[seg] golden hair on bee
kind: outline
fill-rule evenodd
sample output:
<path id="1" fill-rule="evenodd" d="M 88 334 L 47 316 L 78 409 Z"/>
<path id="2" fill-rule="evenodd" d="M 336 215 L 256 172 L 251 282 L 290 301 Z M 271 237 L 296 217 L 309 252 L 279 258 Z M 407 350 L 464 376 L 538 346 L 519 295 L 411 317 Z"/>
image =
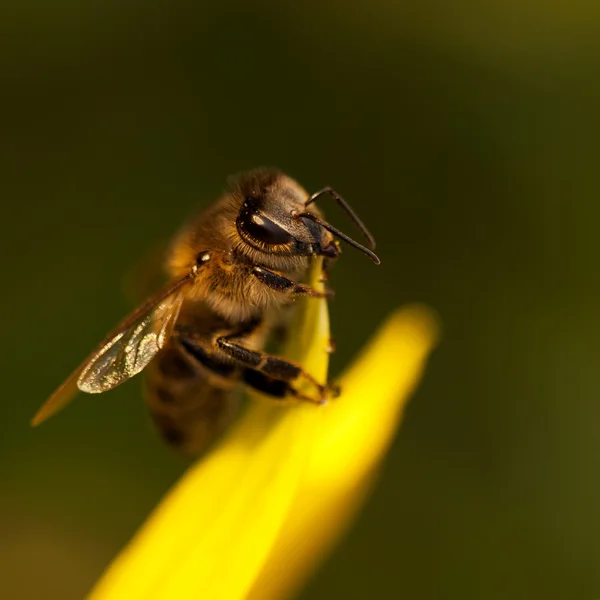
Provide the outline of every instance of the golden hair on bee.
<path id="1" fill-rule="evenodd" d="M 216 202 L 190 220 L 174 238 L 166 258 L 166 269 L 170 282 L 122 321 L 54 393 L 35 415 L 33 423 L 38 424 L 65 406 L 79 390 L 89 393 L 100 393 L 113 388 L 145 369 L 147 374 L 145 393 L 152 417 L 165 440 L 183 452 L 197 454 L 203 451 L 223 430 L 236 415 L 239 385 L 251 387 L 278 400 L 289 398 L 320 403 L 335 391 L 329 384 L 315 380 L 298 365 L 286 359 L 263 352 L 266 342 L 281 323 L 283 311 L 299 296 L 322 297 L 330 292 L 321 293 L 305 283 L 310 261 L 317 256 L 323 256 L 325 263 L 340 257 L 340 240 L 361 251 L 378 264 L 373 237 L 349 206 L 331 187 L 311 195 L 295 181 L 277 169 L 263 169 L 245 172 L 230 179 L 226 190 Z M 368 247 L 362 245 L 325 221 L 314 201 L 328 195 L 345 210 L 364 236 Z M 300 381 L 309 382 L 312 393 L 298 391 Z"/>

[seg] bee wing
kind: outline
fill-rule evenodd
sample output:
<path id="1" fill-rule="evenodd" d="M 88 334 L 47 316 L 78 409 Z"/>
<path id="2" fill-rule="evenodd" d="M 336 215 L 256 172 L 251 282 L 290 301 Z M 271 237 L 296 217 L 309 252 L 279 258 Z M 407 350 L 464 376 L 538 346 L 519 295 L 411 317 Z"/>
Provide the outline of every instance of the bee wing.
<path id="1" fill-rule="evenodd" d="M 42 406 L 32 420 L 32 425 L 38 425 L 60 410 L 70 402 L 79 390 L 90 393 L 99 393 L 112 389 L 141 371 L 163 346 L 172 333 L 182 304 L 185 288 L 193 281 L 193 277 L 187 275 L 162 289 L 124 319 L 49 398 Z"/>
<path id="2" fill-rule="evenodd" d="M 112 338 L 91 357 L 81 372 L 77 380 L 77 388 L 87 393 L 100 393 L 110 390 L 141 371 L 163 346 L 170 335 L 178 315 L 182 300 L 182 293 L 175 293 L 158 304 Z"/>

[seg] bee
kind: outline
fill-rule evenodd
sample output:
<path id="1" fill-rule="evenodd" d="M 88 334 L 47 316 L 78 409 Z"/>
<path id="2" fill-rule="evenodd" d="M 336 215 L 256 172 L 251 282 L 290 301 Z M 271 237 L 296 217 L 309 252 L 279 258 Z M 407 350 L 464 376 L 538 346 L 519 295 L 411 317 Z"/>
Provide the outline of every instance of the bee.
<path id="1" fill-rule="evenodd" d="M 235 391 L 241 383 L 276 399 L 294 398 L 322 404 L 333 389 L 328 384 L 318 382 L 298 364 L 265 351 L 265 345 L 282 321 L 284 309 L 300 296 L 320 298 L 332 292 L 319 292 L 304 283 L 312 257 L 324 257 L 324 265 L 341 254 L 340 240 L 361 251 L 378 265 L 373 237 L 342 197 L 329 187 L 310 195 L 294 180 L 277 169 L 254 169 L 231 178 L 225 192 L 214 204 L 190 220 L 174 238 L 167 255 L 166 268 L 170 282 L 124 319 L 50 397 L 33 418 L 33 425 L 41 423 L 68 404 L 79 390 L 91 394 L 102 393 L 114 388 L 146 369 L 145 397 L 153 420 L 166 442 L 186 454 L 199 455 L 219 436 L 236 415 L 239 399 Z M 352 219 L 364 236 L 369 247 L 363 246 L 325 221 L 314 200 L 327 195 L 334 199 Z M 300 392 L 298 383 L 307 382 Z"/>

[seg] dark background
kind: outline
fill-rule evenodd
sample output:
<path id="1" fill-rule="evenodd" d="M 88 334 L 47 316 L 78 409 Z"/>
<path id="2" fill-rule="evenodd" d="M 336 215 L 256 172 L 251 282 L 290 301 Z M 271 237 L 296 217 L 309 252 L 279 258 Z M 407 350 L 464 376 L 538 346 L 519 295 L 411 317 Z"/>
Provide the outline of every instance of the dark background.
<path id="1" fill-rule="evenodd" d="M 220 191 L 228 174 L 261 164 L 278 165 L 312 191 L 330 183 L 353 204 L 378 239 L 381 268 L 348 250 L 331 277 L 338 294 L 331 312 L 339 348 L 332 365 L 338 372 L 393 307 L 418 299 L 440 311 L 445 336 L 413 401 L 377 491 L 352 532 L 303 593 L 303 598 L 455 599 L 591 599 L 600 595 L 600 406 L 597 362 L 600 338 L 598 261 L 600 94 L 600 10 L 597 2 L 406 0 L 303 2 L 64 0 L 13 0 L 0 5 L 0 196 L 2 220 L 2 392 L 0 419 L 0 598 L 78 600 L 186 465 L 163 448 L 148 424 L 137 380 L 100 399 L 83 399 L 40 429 L 30 430 L 28 420 L 47 395 L 131 306 L 124 294 L 124 276 L 155 243 L 168 238 L 195 206 L 209 203 Z M 351 231 L 342 214 L 330 206 L 330 220 Z"/>

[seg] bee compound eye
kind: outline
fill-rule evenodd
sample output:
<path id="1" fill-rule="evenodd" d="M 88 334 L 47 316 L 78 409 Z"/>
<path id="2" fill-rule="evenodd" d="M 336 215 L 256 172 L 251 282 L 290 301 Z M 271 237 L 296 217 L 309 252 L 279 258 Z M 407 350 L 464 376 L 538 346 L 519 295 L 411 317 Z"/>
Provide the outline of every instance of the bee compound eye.
<path id="1" fill-rule="evenodd" d="M 293 242 L 293 237 L 286 230 L 271 220 L 257 212 L 247 212 L 240 220 L 239 225 L 243 231 L 253 239 L 263 244 L 270 245 L 285 245 Z"/>

